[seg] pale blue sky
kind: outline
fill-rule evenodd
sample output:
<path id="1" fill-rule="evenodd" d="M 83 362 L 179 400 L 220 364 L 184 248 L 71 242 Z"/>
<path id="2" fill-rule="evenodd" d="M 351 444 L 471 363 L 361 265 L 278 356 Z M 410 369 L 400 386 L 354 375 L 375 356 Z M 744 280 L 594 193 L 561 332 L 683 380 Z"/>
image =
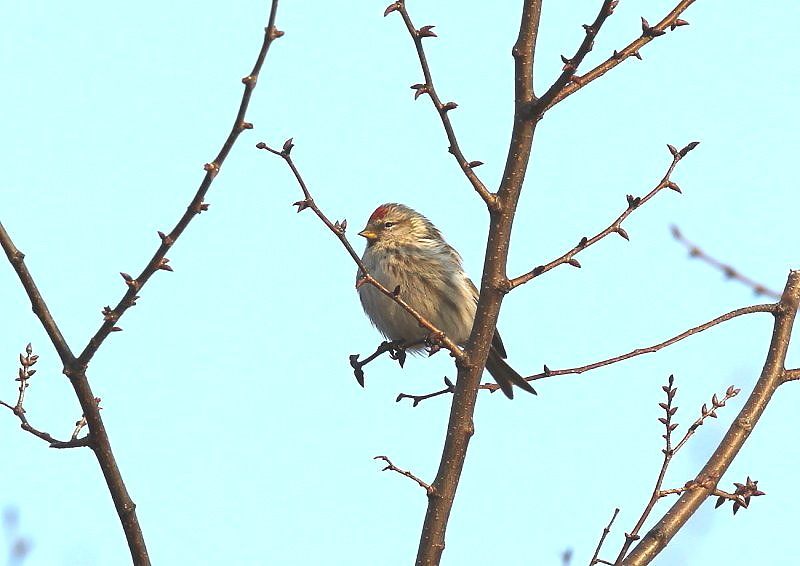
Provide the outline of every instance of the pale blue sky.
<path id="1" fill-rule="evenodd" d="M 380 472 L 377 453 L 431 481 L 438 465 L 450 400 L 394 403 L 398 392 L 429 393 L 455 372 L 448 356 L 410 359 L 402 371 L 386 358 L 367 367 L 367 389 L 357 386 L 346 356 L 369 353 L 381 340 L 362 313 L 353 287 L 355 267 L 335 238 L 308 212 L 295 214 L 299 190 L 282 160 L 254 148 L 259 140 L 275 146 L 294 136 L 294 156 L 319 205 L 334 219 L 347 218 L 352 238 L 378 203 L 400 200 L 426 214 L 462 254 L 474 278 L 480 274 L 488 215 L 448 152 L 439 120 L 425 96 L 415 102 L 409 85 L 422 81 L 412 44 L 398 15 L 383 18 L 384 2 L 282 2 L 277 25 L 287 33 L 270 51 L 248 115 L 256 129 L 243 134 L 209 193 L 210 211 L 196 219 L 168 256 L 176 272 L 156 274 L 88 369 L 124 477 L 135 502 L 154 564 L 399 565 L 413 563 L 426 502 L 423 491 L 399 475 Z M 580 365 L 651 344 L 740 306 L 764 301 L 686 254 L 668 233 L 672 222 L 713 254 L 773 288 L 782 289 L 789 268 L 797 267 L 796 113 L 796 3 L 783 1 L 737 8 L 699 1 L 683 16 L 691 23 L 645 47 L 642 61 L 628 61 L 551 111 L 540 125 L 512 240 L 509 273 L 514 276 L 553 258 L 610 223 L 626 207 L 625 194 L 644 195 L 661 177 L 671 159 L 665 145 L 702 141 L 672 176 L 685 193 L 663 192 L 624 224 L 632 242 L 612 237 L 580 255 L 582 270 L 562 267 L 511 293 L 499 322 L 512 364 L 523 373 Z M 100 311 L 126 291 L 118 272 L 138 273 L 188 203 L 229 129 L 267 21 L 269 2 L 35 3 L 8 4 L 0 44 L 3 64 L 3 176 L 0 214 L 74 350 L 80 350 L 102 321 Z M 661 385 L 675 373 L 679 423 L 688 426 L 711 396 L 733 383 L 744 390 L 677 455 L 666 481 L 673 488 L 692 478 L 741 406 L 763 363 L 773 318 L 764 314 L 735 320 L 662 352 L 579 376 L 539 381 L 539 397 L 480 395 L 474 437 L 449 529 L 444 564 L 557 565 L 564 548 L 575 548 L 574 564 L 586 564 L 615 506 L 622 510 L 602 556 L 611 560 L 648 499 L 661 459 Z M 94 457 L 86 450 L 54 451 L 21 430 L 8 411 L 0 413 L 0 505 L 20 508 L 21 530 L 35 545 L 25 566 L 127 564 L 128 549 Z M 477 170 L 488 187 L 497 187 L 511 127 L 512 58 L 521 2 L 417 2 L 408 2 L 416 25 L 435 24 L 439 38 L 425 41 L 439 95 L 460 105 L 451 115 L 466 157 L 486 164 Z M 767 493 L 735 517 L 707 503 L 656 564 L 779 564 L 800 551 L 796 529 L 798 384 L 783 387 L 720 487 L 752 476 Z M 30 422 L 60 438 L 68 436 L 81 410 L 11 267 L 0 268 L 2 400 L 14 400 L 17 356 L 30 341 L 41 358 L 26 401 Z M 600 1 L 545 2 L 537 63 L 537 92 L 545 89 L 577 46 Z M 672 8 L 671 2 L 622 1 L 587 59 L 592 66 L 639 35 L 641 15 L 655 23 Z M 793 347 L 788 365 L 800 365 Z"/>

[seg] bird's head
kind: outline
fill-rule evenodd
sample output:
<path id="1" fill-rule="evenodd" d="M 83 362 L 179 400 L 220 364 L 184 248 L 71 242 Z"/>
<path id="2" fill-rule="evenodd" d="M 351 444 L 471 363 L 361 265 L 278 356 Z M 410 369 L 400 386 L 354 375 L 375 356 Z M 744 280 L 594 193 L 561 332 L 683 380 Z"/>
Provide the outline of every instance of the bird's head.
<path id="1" fill-rule="evenodd" d="M 396 203 L 386 203 L 378 207 L 371 215 L 366 226 L 358 235 L 367 239 L 367 247 L 375 245 L 393 247 L 417 243 L 436 238 L 441 238 L 437 230 L 425 217 L 414 210 L 404 205 Z"/>

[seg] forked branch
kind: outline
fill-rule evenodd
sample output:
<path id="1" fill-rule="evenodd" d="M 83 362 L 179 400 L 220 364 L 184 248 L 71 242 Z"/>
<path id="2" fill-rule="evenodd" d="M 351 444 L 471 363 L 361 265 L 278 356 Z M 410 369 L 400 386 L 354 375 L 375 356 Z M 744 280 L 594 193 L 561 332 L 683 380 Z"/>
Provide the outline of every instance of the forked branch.
<path id="1" fill-rule="evenodd" d="M 5 230 L 0 225 L 0 243 L 31 301 L 33 310 L 39 318 L 59 356 L 81 406 L 84 417 L 76 425 L 72 440 L 65 443 L 91 447 L 98 461 L 125 533 L 133 561 L 136 566 L 149 565 L 150 561 L 134 504 L 128 493 L 110 445 L 97 399 L 93 393 L 86 375 L 88 364 L 110 333 L 121 330 L 116 323 L 135 302 L 139 291 L 157 270 L 171 271 L 166 254 L 194 217 L 209 207 L 204 202 L 205 196 L 240 133 L 253 126 L 244 120 L 249 101 L 268 50 L 273 41 L 283 34 L 275 26 L 278 0 L 272 0 L 269 22 L 265 29 L 264 40 L 255 64 L 250 74 L 243 79 L 244 91 L 232 129 L 216 158 L 205 166 L 206 174 L 187 210 L 169 234 L 159 233 L 161 244 L 138 277 L 122 274 L 128 288 L 116 307 L 102 309 L 103 323 L 79 356 L 75 357 L 61 333 L 24 262 L 24 255 L 18 250 Z M 85 423 L 89 430 L 86 437 L 76 438 Z M 50 438 L 39 436 L 50 442 Z"/>
<path id="2" fill-rule="evenodd" d="M 774 311 L 775 319 L 772 337 L 765 363 L 761 375 L 748 399 L 717 448 L 687 490 L 683 492 L 677 501 L 621 562 L 624 566 L 638 566 L 650 563 L 707 498 L 713 494 L 720 480 L 747 440 L 777 389 L 785 380 L 784 365 L 794 322 L 800 302 L 800 271 L 790 271 L 781 300 Z"/>
<path id="3" fill-rule="evenodd" d="M 544 102 L 536 108 L 540 116 L 549 109 L 585 86 L 603 75 L 631 56 L 641 60 L 640 50 L 652 40 L 688 23 L 680 18 L 681 14 L 696 0 L 682 0 L 659 22 L 651 27 L 646 19 L 642 18 L 641 35 L 620 51 L 614 51 L 612 55 L 602 63 L 581 76 L 572 75 L 566 85 L 551 94 L 550 90 L 543 98 Z M 561 77 L 554 83 L 554 87 L 563 83 L 563 72 Z M 565 63 L 565 71 L 570 68 L 571 63 L 568 59 Z M 601 7 L 601 16 L 603 12 Z"/>

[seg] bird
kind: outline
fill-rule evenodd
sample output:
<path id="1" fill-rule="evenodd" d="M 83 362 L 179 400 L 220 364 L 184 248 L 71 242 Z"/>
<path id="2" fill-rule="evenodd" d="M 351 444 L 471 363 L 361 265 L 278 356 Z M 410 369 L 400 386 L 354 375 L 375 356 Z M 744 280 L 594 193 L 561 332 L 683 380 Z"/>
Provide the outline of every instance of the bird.
<path id="1" fill-rule="evenodd" d="M 408 206 L 397 203 L 386 203 L 377 207 L 369 218 L 365 228 L 357 234 L 366 239 L 366 246 L 361 260 L 366 272 L 389 290 L 399 289 L 400 296 L 421 315 L 455 343 L 462 346 L 468 341 L 474 321 L 479 294 L 477 288 L 464 271 L 461 255 L 445 241 L 440 231 L 424 216 Z M 399 304 L 370 284 L 362 284 L 363 272 L 358 268 L 356 286 L 363 309 L 374 326 L 389 340 L 398 341 L 412 353 L 420 353 L 430 333 Z M 495 330 L 485 366 L 509 400 L 513 398 L 514 385 L 536 395 L 535 388 L 505 361 L 507 354 L 499 333 Z"/>

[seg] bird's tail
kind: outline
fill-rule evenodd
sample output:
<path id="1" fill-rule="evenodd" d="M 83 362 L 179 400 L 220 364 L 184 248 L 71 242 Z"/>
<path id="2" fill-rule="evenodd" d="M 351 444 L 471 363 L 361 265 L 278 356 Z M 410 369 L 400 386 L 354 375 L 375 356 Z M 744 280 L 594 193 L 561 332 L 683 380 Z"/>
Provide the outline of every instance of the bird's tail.
<path id="1" fill-rule="evenodd" d="M 534 388 L 515 370 L 506 362 L 493 347 L 489 353 L 486 364 L 486 369 L 492 376 L 500 387 L 503 392 L 509 399 L 513 399 L 513 386 L 515 385 L 520 388 L 533 394 L 537 394 Z"/>

